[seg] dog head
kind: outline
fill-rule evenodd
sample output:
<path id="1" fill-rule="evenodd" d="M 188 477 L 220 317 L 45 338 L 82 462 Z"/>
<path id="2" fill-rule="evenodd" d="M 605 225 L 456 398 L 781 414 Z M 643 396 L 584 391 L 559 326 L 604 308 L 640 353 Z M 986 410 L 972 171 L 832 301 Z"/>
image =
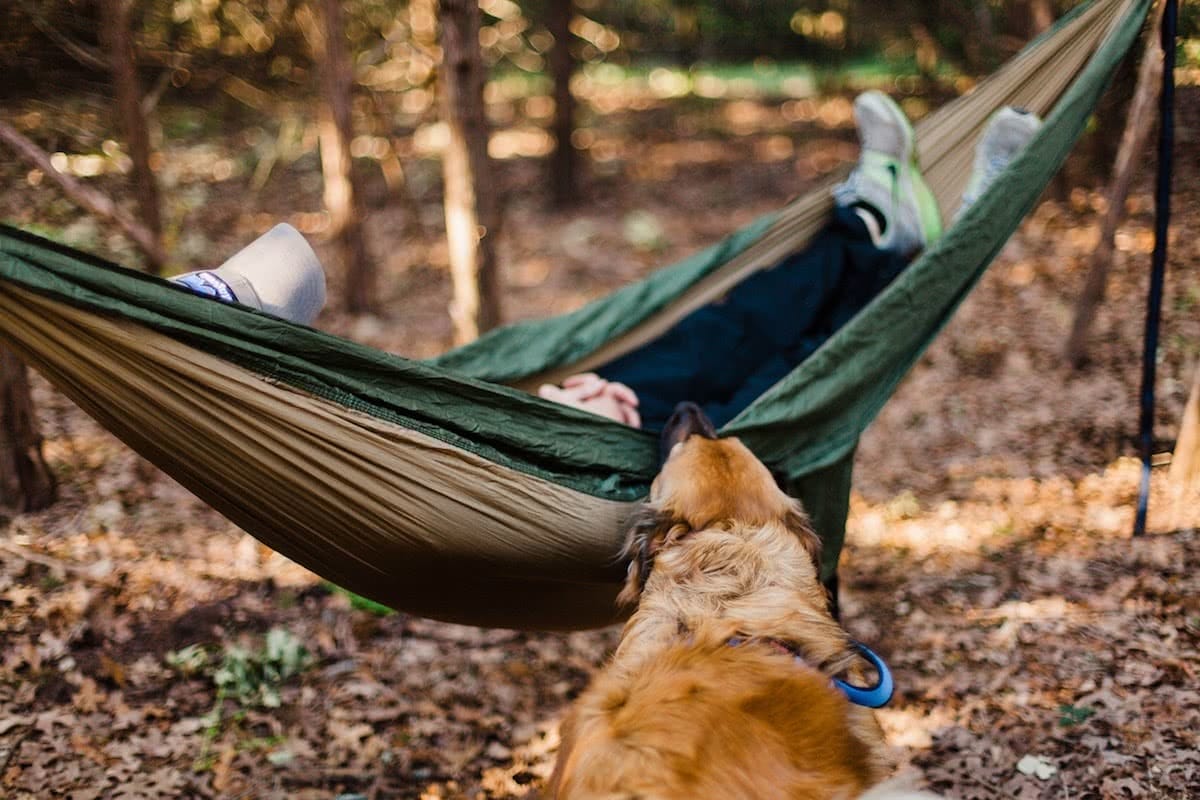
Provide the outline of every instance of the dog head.
<path id="1" fill-rule="evenodd" d="M 770 471 L 738 438 L 718 438 L 714 427 L 696 404 L 680 403 L 661 435 L 663 465 L 651 488 L 649 499 L 632 517 L 624 554 L 631 559 L 627 579 L 619 598 L 621 603 L 633 603 L 641 594 L 657 553 L 696 531 L 737 526 L 756 527 L 777 523 L 796 537 L 809 554 L 815 566 L 819 565 L 820 543 L 799 503 L 781 490 Z"/>

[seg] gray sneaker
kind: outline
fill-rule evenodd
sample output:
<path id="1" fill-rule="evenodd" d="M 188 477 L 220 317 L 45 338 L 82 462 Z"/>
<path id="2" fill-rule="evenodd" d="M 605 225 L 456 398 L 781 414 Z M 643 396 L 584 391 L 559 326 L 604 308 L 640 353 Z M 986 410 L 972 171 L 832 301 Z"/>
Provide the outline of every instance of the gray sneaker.
<path id="1" fill-rule="evenodd" d="M 926 247 L 941 235 L 941 218 L 936 202 L 915 164 L 915 134 L 909 121 L 897 104 L 886 95 L 877 91 L 868 91 L 855 98 L 854 111 L 862 149 L 859 162 L 846 181 L 836 186 L 833 191 L 835 202 L 844 207 L 865 207 L 881 221 L 883 230 L 876 240 L 877 246 L 907 255 Z"/>
<path id="2" fill-rule="evenodd" d="M 994 113 L 975 149 L 973 170 L 959 208 L 955 216 L 956 220 L 984 193 L 1009 164 L 1025 147 L 1042 126 L 1042 122 L 1036 114 L 1023 109 L 1007 106 Z"/>

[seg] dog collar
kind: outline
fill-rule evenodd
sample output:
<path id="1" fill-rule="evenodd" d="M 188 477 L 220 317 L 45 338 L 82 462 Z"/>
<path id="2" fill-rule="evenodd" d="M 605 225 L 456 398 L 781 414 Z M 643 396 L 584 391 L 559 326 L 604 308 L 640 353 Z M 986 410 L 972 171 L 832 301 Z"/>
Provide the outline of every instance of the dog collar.
<path id="1" fill-rule="evenodd" d="M 840 679 L 834 679 L 834 683 L 852 703 L 869 708 L 881 708 L 890 701 L 894 693 L 894 681 L 890 670 L 882 658 L 864 644 L 854 641 L 853 646 L 873 667 L 878 675 L 874 685 L 866 688 L 854 686 Z"/>
<path id="2" fill-rule="evenodd" d="M 865 659 L 870 663 L 877 673 L 877 680 L 872 686 L 866 687 L 855 686 L 841 679 L 834 678 L 832 682 L 847 698 L 852 703 L 869 708 L 881 708 L 891 701 L 894 694 L 894 682 L 893 677 L 885 661 L 867 646 L 857 641 L 852 641 L 852 647 Z M 802 655 L 798 653 L 795 647 L 776 639 L 768 639 L 769 644 L 792 655 L 798 662 L 805 663 Z M 744 641 L 738 637 L 728 639 L 729 646 L 738 646 Z"/>

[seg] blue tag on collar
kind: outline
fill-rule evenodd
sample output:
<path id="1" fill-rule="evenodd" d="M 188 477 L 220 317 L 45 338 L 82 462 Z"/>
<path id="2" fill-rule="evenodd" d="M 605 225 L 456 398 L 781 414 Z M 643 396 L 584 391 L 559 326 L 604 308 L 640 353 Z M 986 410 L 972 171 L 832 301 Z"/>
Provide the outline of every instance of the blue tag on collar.
<path id="1" fill-rule="evenodd" d="M 876 683 L 870 687 L 860 687 L 854 686 L 840 679 L 834 679 L 834 683 L 852 703 L 869 708 L 881 708 L 890 701 L 894 693 L 894 683 L 892 675 L 884 660 L 861 642 L 854 642 L 854 646 L 861 656 L 871 663 L 878 676 Z"/>

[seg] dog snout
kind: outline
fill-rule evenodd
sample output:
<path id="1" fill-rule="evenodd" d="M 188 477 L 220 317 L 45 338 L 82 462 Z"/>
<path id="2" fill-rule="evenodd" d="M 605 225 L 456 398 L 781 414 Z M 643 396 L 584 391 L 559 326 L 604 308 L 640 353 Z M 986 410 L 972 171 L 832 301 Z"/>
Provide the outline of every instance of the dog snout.
<path id="1" fill-rule="evenodd" d="M 715 427 L 698 405 L 692 402 L 681 402 L 677 406 L 663 429 L 660 441 L 660 461 L 664 462 L 675 445 L 686 440 L 694 434 L 707 439 L 717 439 L 717 433 Z"/>

